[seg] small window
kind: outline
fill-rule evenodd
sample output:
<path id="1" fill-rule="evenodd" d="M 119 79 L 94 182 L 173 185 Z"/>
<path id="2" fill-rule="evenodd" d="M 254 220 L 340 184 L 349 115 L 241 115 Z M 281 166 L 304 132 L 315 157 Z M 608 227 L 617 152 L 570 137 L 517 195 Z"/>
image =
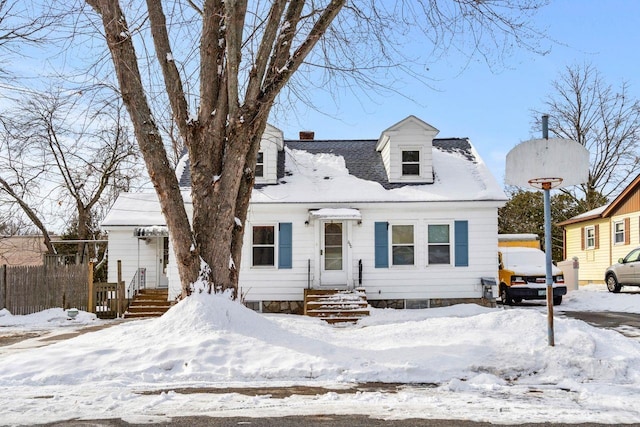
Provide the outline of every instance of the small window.
<path id="1" fill-rule="evenodd" d="M 253 256 L 252 263 L 253 266 L 274 266 L 275 264 L 274 260 L 275 256 L 275 239 L 274 226 L 254 226 L 252 236 L 253 237 L 252 244 L 252 252 Z"/>
<path id="2" fill-rule="evenodd" d="M 586 249 L 594 249 L 595 247 L 595 229 L 592 225 L 591 227 L 586 227 L 585 230 L 585 237 Z"/>
<path id="3" fill-rule="evenodd" d="M 414 255 L 415 251 L 414 244 L 414 229 L 413 225 L 392 225 L 392 265 L 414 265 Z"/>
<path id="4" fill-rule="evenodd" d="M 614 244 L 624 244 L 625 242 L 625 225 L 624 221 L 619 221 L 614 223 Z"/>
<path id="5" fill-rule="evenodd" d="M 262 152 L 258 152 L 256 165 L 255 170 L 255 176 L 258 177 L 264 177 L 264 153 Z"/>
<path id="6" fill-rule="evenodd" d="M 434 224 L 432 225 L 428 225 L 428 264 L 451 264 L 450 226 L 446 224 Z"/>
<path id="7" fill-rule="evenodd" d="M 420 176 L 420 152 L 417 150 L 412 150 L 410 151 L 402 151 L 402 176 Z"/>

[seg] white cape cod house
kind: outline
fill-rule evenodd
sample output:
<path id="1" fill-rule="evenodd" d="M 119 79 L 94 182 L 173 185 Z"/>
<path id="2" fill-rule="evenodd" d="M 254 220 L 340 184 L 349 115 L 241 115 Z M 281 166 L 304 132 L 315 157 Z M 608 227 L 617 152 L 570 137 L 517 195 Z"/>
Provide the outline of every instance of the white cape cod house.
<path id="1" fill-rule="evenodd" d="M 408 308 L 440 306 L 460 302 L 480 302 L 483 296 L 482 277 L 495 278 L 497 274 L 497 210 L 507 200 L 504 192 L 467 138 L 435 138 L 439 131 L 413 115 L 381 132 L 378 140 L 284 140 L 281 131 L 269 125 L 262 140 L 256 170 L 256 181 L 247 218 L 238 292 L 247 305 L 262 311 L 301 312 L 304 289 L 363 289 L 372 306 Z M 155 193 L 127 193 L 120 196 L 102 224 L 109 237 L 109 280 L 115 282 L 117 259 L 122 261 L 122 277 L 127 285 L 136 278 L 137 271 L 144 272 L 144 284 L 147 288 L 168 287 L 171 301 L 179 295 L 181 288 L 165 224 Z M 189 212 L 189 168 L 184 159 L 177 169 Z"/>

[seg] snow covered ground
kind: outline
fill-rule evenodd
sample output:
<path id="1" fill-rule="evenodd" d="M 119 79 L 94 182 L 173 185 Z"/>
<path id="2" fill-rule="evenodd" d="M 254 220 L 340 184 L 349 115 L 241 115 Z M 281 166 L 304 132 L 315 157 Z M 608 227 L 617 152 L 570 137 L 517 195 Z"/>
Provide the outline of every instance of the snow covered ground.
<path id="1" fill-rule="evenodd" d="M 371 316 L 356 325 L 335 327 L 305 316 L 259 315 L 221 296 L 195 295 L 175 306 L 162 318 L 112 323 L 110 327 L 58 341 L 43 341 L 46 337 L 65 335 L 87 326 L 110 325 L 82 311 L 75 320 L 68 320 L 63 309 L 54 309 L 27 316 L 15 316 L 0 310 L 0 339 L 18 335 L 41 335 L 0 347 L 0 425 L 13 425 L 59 421 L 69 419 L 122 418 L 131 422 L 165 421 L 174 416 L 273 416 L 319 414 L 364 414 L 382 419 L 417 418 L 464 419 L 497 423 L 544 422 L 597 422 L 615 424 L 640 423 L 640 342 L 610 330 L 597 329 L 581 321 L 555 317 L 555 348 L 547 345 L 546 316 L 543 307 L 487 308 L 471 305 L 422 310 L 373 310 Z M 610 295 L 603 286 L 591 285 L 570 293 L 556 310 L 622 311 L 640 313 L 640 291 Z M 327 392 L 283 397 L 211 391 L 206 388 L 280 387 L 296 385 L 328 388 Z M 369 389 L 343 391 L 365 382 L 411 383 L 415 385 L 384 390 Z M 184 389 L 202 388 L 200 393 L 185 393 Z"/>

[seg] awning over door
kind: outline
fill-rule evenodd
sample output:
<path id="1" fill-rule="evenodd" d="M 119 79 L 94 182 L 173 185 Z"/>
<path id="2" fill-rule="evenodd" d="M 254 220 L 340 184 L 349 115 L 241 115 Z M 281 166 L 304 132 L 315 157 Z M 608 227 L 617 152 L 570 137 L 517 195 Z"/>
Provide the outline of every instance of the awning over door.
<path id="1" fill-rule="evenodd" d="M 134 237 L 168 237 L 169 235 L 168 231 L 168 227 L 164 226 L 146 226 L 144 227 L 136 227 L 134 230 Z"/>
<path id="2" fill-rule="evenodd" d="M 309 210 L 309 219 L 312 220 L 318 219 L 325 220 L 350 220 L 361 221 L 362 217 L 360 212 L 358 209 L 348 208 L 323 208 L 315 210 Z"/>

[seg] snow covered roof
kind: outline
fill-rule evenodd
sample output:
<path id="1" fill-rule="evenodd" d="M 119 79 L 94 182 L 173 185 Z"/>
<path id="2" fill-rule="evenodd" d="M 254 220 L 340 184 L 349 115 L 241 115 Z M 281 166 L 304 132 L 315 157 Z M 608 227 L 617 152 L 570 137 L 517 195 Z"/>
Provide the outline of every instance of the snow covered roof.
<path id="1" fill-rule="evenodd" d="M 278 183 L 273 185 L 257 185 L 252 197 L 252 203 L 360 202 L 445 201 L 469 201 L 480 200 L 507 201 L 503 190 L 467 138 L 433 139 L 433 163 L 435 178 L 434 184 L 390 183 L 384 167 L 381 155 L 376 149 L 377 140 L 284 140 L 284 151 L 279 153 L 278 166 Z M 189 167 L 184 167 L 179 184 L 184 188 L 190 187 Z"/>
<path id="2" fill-rule="evenodd" d="M 324 208 L 320 209 L 309 210 L 309 219 L 322 219 L 345 220 L 362 220 L 362 215 L 358 209 L 344 208 Z"/>
<path id="3" fill-rule="evenodd" d="M 102 223 L 103 226 L 136 226 L 141 227 L 162 226 L 167 224 L 161 210 L 158 198 L 155 192 L 146 192 L 144 193 L 121 193 L 112 207 L 109 211 Z"/>
<path id="4" fill-rule="evenodd" d="M 470 201 L 488 200 L 493 201 L 504 201 L 507 197 L 468 139 L 447 139 L 433 141 L 433 161 L 435 178 L 433 184 L 389 183 L 380 153 L 375 150 L 377 140 L 321 141 L 285 141 L 284 177 L 279 177 L 278 184 L 257 187 L 252 196 L 252 203 L 369 202 Z"/>
<path id="5" fill-rule="evenodd" d="M 251 198 L 251 204 L 298 203 L 338 203 L 345 204 L 375 202 L 431 202 L 486 201 L 503 203 L 507 197 L 491 172 L 478 154 L 468 138 L 433 139 L 432 161 L 435 179 L 432 184 L 390 183 L 383 162 L 381 153 L 376 150 L 377 140 L 285 140 L 283 150 L 278 153 L 278 183 L 256 185 Z M 166 224 L 155 193 L 128 193 L 120 196 L 103 222 L 104 226 L 119 225 L 152 226 Z M 183 159 L 177 168 L 185 202 L 190 204 L 190 179 L 188 161 Z"/>
<path id="6" fill-rule="evenodd" d="M 519 233 L 515 234 L 498 234 L 498 241 L 501 242 L 521 241 L 525 240 L 530 241 L 535 241 L 539 240 L 539 236 L 537 234 L 527 233 Z"/>
<path id="7" fill-rule="evenodd" d="M 607 204 L 575 216 L 564 221 L 560 222 L 555 225 L 560 226 L 564 226 L 568 225 L 592 220 L 602 218 L 604 212 L 611 204 Z"/>

